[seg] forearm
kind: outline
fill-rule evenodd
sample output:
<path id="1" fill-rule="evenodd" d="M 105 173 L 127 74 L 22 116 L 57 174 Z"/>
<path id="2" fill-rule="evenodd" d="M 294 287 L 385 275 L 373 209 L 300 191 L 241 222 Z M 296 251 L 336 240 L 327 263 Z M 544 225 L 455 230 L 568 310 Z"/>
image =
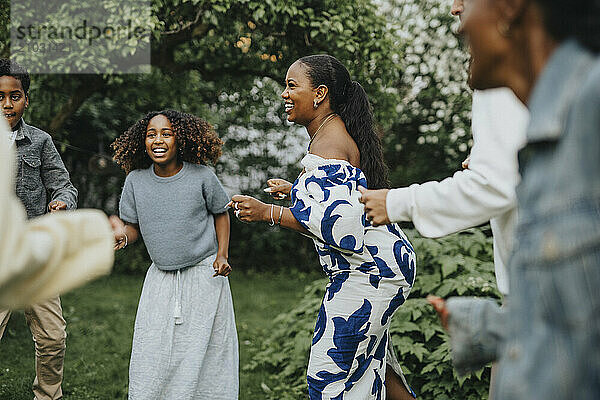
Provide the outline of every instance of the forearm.
<path id="1" fill-rule="evenodd" d="M 51 141 L 45 143 L 42 153 L 42 181 L 50 196 L 50 201 L 61 201 L 65 203 L 68 209 L 76 209 L 78 192 L 70 180 L 69 174 L 65 167 L 60 155 Z"/>
<path id="2" fill-rule="evenodd" d="M 388 216 L 392 222 L 412 221 L 417 229 L 423 236 L 432 237 L 439 237 L 487 222 L 491 218 L 504 212 L 515 206 L 514 188 L 499 187 L 485 177 L 471 170 L 458 171 L 451 177 L 439 182 L 433 181 L 404 188 L 389 190 L 386 199 L 386 205 Z"/>
<path id="3" fill-rule="evenodd" d="M 222 257 L 228 258 L 228 254 L 230 235 L 230 220 L 228 212 L 223 212 L 225 213 L 218 214 L 214 216 L 214 222 L 218 245 L 218 250 L 217 255 Z"/>
<path id="4" fill-rule="evenodd" d="M 302 226 L 294 216 L 290 209 L 285 207 L 276 205 L 273 210 L 275 223 L 277 223 L 281 211 L 281 221 L 279 225 L 285 228 L 293 230 L 303 234 L 312 236 L 308 230 Z"/>

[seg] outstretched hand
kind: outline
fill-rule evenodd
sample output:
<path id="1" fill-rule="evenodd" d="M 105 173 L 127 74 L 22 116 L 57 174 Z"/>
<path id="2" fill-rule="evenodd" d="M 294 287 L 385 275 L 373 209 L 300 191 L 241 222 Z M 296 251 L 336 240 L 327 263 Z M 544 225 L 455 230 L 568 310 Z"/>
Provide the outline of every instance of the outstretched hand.
<path id="1" fill-rule="evenodd" d="M 233 208 L 235 216 L 242 222 L 257 222 L 270 220 L 270 206 L 250 196 L 240 195 L 234 195 L 228 206 Z"/>
<path id="2" fill-rule="evenodd" d="M 367 218 L 373 226 L 385 225 L 390 223 L 387 213 L 386 204 L 386 197 L 389 190 L 390 189 L 369 190 L 363 187 L 359 186 L 358 189 L 361 193 L 360 202 L 364 204 Z"/>
<path id="3" fill-rule="evenodd" d="M 436 296 L 432 295 L 428 295 L 427 300 L 434 308 L 438 314 L 442 325 L 445 330 L 448 331 L 448 324 L 449 314 L 448 310 L 446 306 L 446 302 L 443 298 Z"/>
<path id="4" fill-rule="evenodd" d="M 127 245 L 125 230 L 125 224 L 120 218 L 115 215 L 110 215 L 109 219 L 113 232 L 115 241 L 114 250 L 118 250 L 123 248 Z"/>
<path id="5" fill-rule="evenodd" d="M 268 193 L 276 200 L 284 199 L 290 196 L 291 189 L 293 184 L 281 178 L 272 178 L 267 181 L 268 187 L 263 190 Z"/>

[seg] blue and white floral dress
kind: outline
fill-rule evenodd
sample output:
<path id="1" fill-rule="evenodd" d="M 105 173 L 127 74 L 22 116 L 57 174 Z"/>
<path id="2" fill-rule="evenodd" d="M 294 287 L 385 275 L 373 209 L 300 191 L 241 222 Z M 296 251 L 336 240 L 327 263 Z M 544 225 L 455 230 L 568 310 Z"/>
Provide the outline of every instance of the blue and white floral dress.
<path id="1" fill-rule="evenodd" d="M 307 376 L 310 400 L 382 400 L 386 398 L 384 384 L 386 364 L 390 365 L 402 378 L 409 391 L 391 346 L 388 329 L 392 315 L 408 296 L 415 277 L 416 255 L 407 238 L 395 223 L 373 228 L 366 219 L 358 186 L 367 187 L 367 182 L 361 170 L 342 160 L 326 159 L 309 153 L 303 159 L 304 172 L 294 183 L 291 194 L 293 216 L 311 233 L 321 264 L 330 279 L 319 311 L 312 343 Z"/>

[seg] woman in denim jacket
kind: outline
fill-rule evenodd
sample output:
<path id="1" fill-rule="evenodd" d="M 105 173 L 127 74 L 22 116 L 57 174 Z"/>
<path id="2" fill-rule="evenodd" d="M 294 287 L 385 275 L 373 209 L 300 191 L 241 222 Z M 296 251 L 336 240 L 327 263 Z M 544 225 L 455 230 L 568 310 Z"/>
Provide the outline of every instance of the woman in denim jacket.
<path id="1" fill-rule="evenodd" d="M 454 363 L 460 372 L 473 370 L 492 360 L 499 360 L 499 367 L 492 393 L 495 400 L 512 399 L 600 399 L 600 297 L 596 291 L 600 284 L 600 60 L 597 55 L 600 48 L 600 0 L 573 0 L 569 2 L 554 0 L 472 0 L 465 8 L 460 30 L 469 41 L 473 57 L 471 68 L 472 85 L 479 90 L 508 85 L 528 107 L 531 114 L 526 146 L 519 154 L 522 181 L 517 190 L 519 216 L 514 249 L 509 268 L 511 294 L 503 312 L 490 300 L 454 298 L 445 303 L 439 298 L 431 299 L 451 334 Z"/>

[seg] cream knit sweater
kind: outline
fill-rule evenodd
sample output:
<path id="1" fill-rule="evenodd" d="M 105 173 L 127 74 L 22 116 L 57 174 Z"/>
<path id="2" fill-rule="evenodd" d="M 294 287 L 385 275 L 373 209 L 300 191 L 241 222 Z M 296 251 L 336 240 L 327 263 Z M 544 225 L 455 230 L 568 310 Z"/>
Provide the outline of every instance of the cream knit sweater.
<path id="1" fill-rule="evenodd" d="M 4 118 L 0 117 L 0 307 L 19 307 L 35 303 L 73 288 L 110 271 L 114 258 L 114 238 L 108 219 L 102 212 L 94 210 L 64 211 L 27 221 L 24 209 L 14 194 L 14 152 L 9 140 L 10 129 Z"/>

